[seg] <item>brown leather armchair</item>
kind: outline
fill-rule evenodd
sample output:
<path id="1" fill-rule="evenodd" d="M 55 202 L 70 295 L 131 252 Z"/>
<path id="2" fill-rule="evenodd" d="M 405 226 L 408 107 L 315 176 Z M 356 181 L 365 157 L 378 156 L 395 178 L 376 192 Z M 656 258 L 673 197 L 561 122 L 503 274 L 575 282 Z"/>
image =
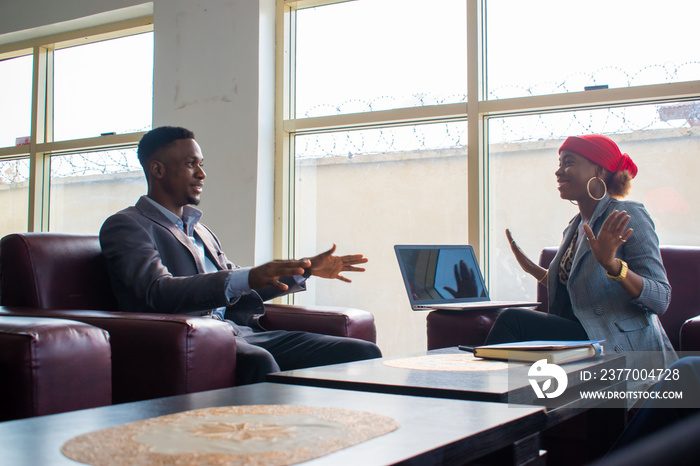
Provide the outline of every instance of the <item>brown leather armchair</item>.
<path id="1" fill-rule="evenodd" d="M 5 236 L 0 243 L 0 315 L 18 315 L 69 319 L 86 323 L 108 331 L 111 340 L 112 358 L 113 402 L 118 403 L 234 386 L 235 378 L 235 342 L 232 329 L 228 324 L 210 318 L 168 314 L 117 312 L 116 300 L 111 289 L 105 261 L 96 235 L 85 235 L 50 233 L 24 233 Z M 306 308 L 299 306 L 268 305 L 264 323 L 274 330 L 294 323 L 290 330 L 304 330 L 376 341 L 376 333 L 373 316 L 365 311 L 342 308 Z"/>
<path id="2" fill-rule="evenodd" d="M 660 316 L 660 320 L 672 344 L 677 351 L 700 351 L 700 247 L 686 246 L 660 246 L 661 255 L 672 290 L 671 302 L 666 312 Z M 427 317 L 428 349 L 433 349 L 460 345 L 477 346 L 483 343 L 500 310 L 492 310 L 480 312 L 448 311 L 430 311 Z M 538 283 L 537 288 L 537 301 L 541 302 L 537 309 L 544 312 L 548 310 L 547 288 Z M 548 267 L 556 252 L 557 248 L 545 248 L 540 255 L 539 264 L 544 267 Z"/>

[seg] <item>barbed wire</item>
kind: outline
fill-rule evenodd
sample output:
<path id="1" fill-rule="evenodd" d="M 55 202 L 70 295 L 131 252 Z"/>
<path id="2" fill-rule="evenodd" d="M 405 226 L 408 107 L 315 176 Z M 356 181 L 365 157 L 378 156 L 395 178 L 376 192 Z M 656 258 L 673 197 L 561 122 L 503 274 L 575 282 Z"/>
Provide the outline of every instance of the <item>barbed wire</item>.
<path id="1" fill-rule="evenodd" d="M 615 134 L 652 129 L 674 128 L 688 126 L 693 118 L 697 119 L 699 111 L 689 107 L 687 118 L 662 119 L 659 114 L 664 108 L 678 104 L 644 105 L 573 111 L 564 113 L 547 113 L 489 119 L 489 144 L 552 139 L 589 132 Z M 449 122 L 447 123 L 414 125 L 409 132 L 403 127 L 368 129 L 300 136 L 296 140 L 296 159 L 309 159 L 340 156 L 352 158 L 356 155 L 466 147 L 466 123 Z M 545 82 L 534 85 L 511 85 L 498 87 L 489 92 L 489 100 L 582 91 L 585 86 L 605 85 L 615 88 L 692 80 L 700 77 L 700 61 L 689 61 L 678 64 L 671 63 L 648 65 L 632 73 L 615 66 L 607 66 L 594 71 L 573 73 L 560 82 Z M 381 96 L 365 100 L 353 99 L 335 105 L 320 104 L 300 113 L 302 118 L 420 106 L 462 103 L 467 101 L 467 94 L 435 95 L 417 93 L 410 96 Z"/>
<path id="2" fill-rule="evenodd" d="M 54 156 L 51 160 L 51 178 L 57 178 L 124 173 L 125 172 L 141 171 L 142 169 L 138 161 L 136 149 L 127 149 L 102 151 Z"/>
<path id="3" fill-rule="evenodd" d="M 56 155 L 51 158 L 51 167 L 50 171 L 52 179 L 76 177 L 107 175 L 114 175 L 119 173 L 136 172 L 143 172 L 134 149 L 121 149 L 119 150 L 97 151 L 84 153 Z M 13 185 L 27 182 L 29 178 L 30 168 L 29 158 L 22 159 L 0 160 L 0 184 Z"/>
<path id="4" fill-rule="evenodd" d="M 0 185 L 13 185 L 22 183 L 27 181 L 29 177 L 29 159 L 12 159 L 10 160 L 6 160 L 0 161 Z"/>

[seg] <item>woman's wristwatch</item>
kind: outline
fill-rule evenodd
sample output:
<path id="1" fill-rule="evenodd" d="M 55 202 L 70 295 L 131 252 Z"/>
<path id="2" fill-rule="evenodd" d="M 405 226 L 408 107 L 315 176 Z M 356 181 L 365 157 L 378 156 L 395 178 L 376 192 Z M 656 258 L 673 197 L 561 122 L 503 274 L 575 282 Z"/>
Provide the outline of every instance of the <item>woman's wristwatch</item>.
<path id="1" fill-rule="evenodd" d="M 626 262 L 618 258 L 617 259 L 621 265 L 621 269 L 619 274 L 617 275 L 610 275 L 612 274 L 606 272 L 606 276 L 611 279 L 617 282 L 621 282 L 622 281 L 626 278 L 628 270 L 628 266 Z"/>

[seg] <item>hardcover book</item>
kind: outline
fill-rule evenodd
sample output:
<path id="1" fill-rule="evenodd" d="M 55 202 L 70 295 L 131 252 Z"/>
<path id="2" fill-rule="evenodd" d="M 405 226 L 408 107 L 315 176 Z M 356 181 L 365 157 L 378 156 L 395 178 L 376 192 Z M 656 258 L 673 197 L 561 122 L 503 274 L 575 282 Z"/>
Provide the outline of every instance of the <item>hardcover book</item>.
<path id="1" fill-rule="evenodd" d="M 603 354 L 603 347 L 601 343 L 605 340 L 585 340 L 581 341 L 531 341 L 507 343 L 474 347 L 460 347 L 460 349 L 473 352 L 475 356 L 480 358 L 528 362 L 535 362 L 542 359 L 546 359 L 548 363 L 560 364 L 589 358 Z"/>

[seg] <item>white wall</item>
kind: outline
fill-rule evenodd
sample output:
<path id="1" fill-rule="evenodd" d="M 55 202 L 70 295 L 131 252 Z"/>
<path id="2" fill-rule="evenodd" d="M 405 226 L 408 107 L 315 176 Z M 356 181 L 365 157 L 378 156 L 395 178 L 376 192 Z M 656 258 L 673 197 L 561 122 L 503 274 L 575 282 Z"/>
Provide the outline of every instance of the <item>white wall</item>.
<path id="1" fill-rule="evenodd" d="M 250 265 L 268 260 L 272 257 L 274 212 L 274 43 L 275 0 L 158 0 L 146 3 L 141 0 L 25 0 L 0 2 L 0 45 L 80 27 L 86 27 L 113 21 L 154 14 L 154 125 L 181 125 L 193 130 L 204 152 L 207 178 L 201 206 L 205 213 L 203 221 L 216 231 L 229 257 L 241 265 Z"/>

